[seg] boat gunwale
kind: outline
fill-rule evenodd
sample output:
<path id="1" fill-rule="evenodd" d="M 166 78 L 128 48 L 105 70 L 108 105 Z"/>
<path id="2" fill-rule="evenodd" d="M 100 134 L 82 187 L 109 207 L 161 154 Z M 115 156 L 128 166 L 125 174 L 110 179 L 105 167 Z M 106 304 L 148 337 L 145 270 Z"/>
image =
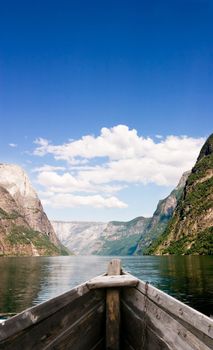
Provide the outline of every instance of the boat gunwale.
<path id="1" fill-rule="evenodd" d="M 38 323 L 54 314 L 58 311 L 87 293 L 94 293 L 98 288 L 91 291 L 87 285 L 88 281 L 87 281 L 66 292 L 32 307 L 27 309 L 5 321 L 0 324 L 0 343 L 5 340 L 16 335 L 37 323 Z M 168 313 L 171 317 L 182 320 L 194 328 L 197 329 L 207 336 L 213 339 L 213 320 L 207 316 L 180 301 L 148 283 L 148 289 L 147 287 L 147 283 L 139 279 L 136 287 L 126 287 L 128 288 L 135 289 L 146 297 L 151 301 L 155 303 L 156 306 Z M 121 269 L 121 274 L 125 275 L 129 275 L 135 278 L 133 275 Z M 101 277 L 106 276 L 106 272 L 105 274 L 96 277 Z"/>
<path id="2" fill-rule="evenodd" d="M 198 329 L 208 336 L 208 337 L 213 338 L 213 320 L 209 317 L 194 309 L 190 306 L 164 292 L 159 289 L 148 283 L 148 289 L 147 287 L 147 283 L 139 279 L 139 283 L 134 288 L 140 292 L 153 302 L 159 307 L 163 309 L 171 315 L 173 315 L 189 324 L 193 327 Z M 123 271 L 123 274 L 127 274 L 133 276 L 129 272 Z"/>
<path id="3" fill-rule="evenodd" d="M 58 311 L 65 307 L 72 302 L 84 295 L 88 293 L 95 293 L 95 290 L 90 290 L 87 285 L 87 281 L 86 281 L 59 295 L 36 305 L 26 309 L 12 317 L 0 323 L 0 343 L 26 329 L 38 323 L 54 314 Z M 99 276 L 107 275 L 105 273 Z M 55 306 L 52 309 L 51 306 Z M 44 314 L 44 310 L 46 311 Z"/>
<path id="4" fill-rule="evenodd" d="M 212 344 L 212 338 L 199 331 L 198 329 L 192 327 L 184 321 L 175 317 L 166 310 L 157 305 L 137 289 L 124 290 L 121 300 L 122 308 L 124 315 L 127 313 L 129 317 L 130 312 L 135 319 L 133 325 L 137 318 L 140 325 L 140 333 L 136 332 L 141 335 L 143 340 L 147 333 L 143 332 L 143 326 L 149 332 L 155 332 L 156 336 L 164 342 L 170 349 L 177 350 L 183 349 L 198 350 L 202 349 L 209 350 L 211 349 L 210 344 Z M 145 308 L 146 312 L 144 314 L 144 306 L 141 310 L 140 305 L 146 305 Z M 128 327 L 126 322 L 126 329 Z M 126 315 L 126 319 L 128 319 Z"/>

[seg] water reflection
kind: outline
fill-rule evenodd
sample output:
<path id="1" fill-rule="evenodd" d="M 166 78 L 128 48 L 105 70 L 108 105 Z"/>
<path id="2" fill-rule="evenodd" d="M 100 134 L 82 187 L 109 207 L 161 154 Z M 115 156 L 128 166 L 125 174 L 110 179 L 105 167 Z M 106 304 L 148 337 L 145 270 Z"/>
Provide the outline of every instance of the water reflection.
<path id="1" fill-rule="evenodd" d="M 0 258 L 0 274 L 1 278 L 0 291 L 0 312 L 18 312 L 26 308 L 49 299 L 66 291 L 88 279 L 93 277 L 106 271 L 107 264 L 111 257 L 101 257 L 95 256 L 83 257 L 78 256 L 74 257 L 50 257 L 16 258 Z M 208 315 L 213 312 L 213 300 L 212 296 L 213 284 L 213 258 L 196 256 L 180 257 L 171 256 L 161 257 L 122 257 L 122 263 L 125 269 L 141 279 L 148 281 L 157 287 L 172 295 L 204 313 Z"/>
<path id="2" fill-rule="evenodd" d="M 36 298 L 35 302 L 38 303 L 51 298 L 62 293 L 87 280 L 93 277 L 106 271 L 107 265 L 109 258 L 100 258 L 96 256 L 82 257 L 77 256 L 75 257 L 65 257 L 49 258 L 43 259 L 43 267 L 46 273 L 46 278 L 43 280 L 41 285 L 42 287 Z"/>
<path id="3" fill-rule="evenodd" d="M 208 256 L 166 256 L 162 257 L 142 257 L 137 261 L 126 260 L 125 264 L 129 267 L 130 272 L 133 273 L 143 280 L 148 281 L 160 289 L 198 310 L 208 315 L 213 314 L 213 258 Z"/>
<path id="4" fill-rule="evenodd" d="M 28 307 L 32 305 L 34 300 L 39 292 L 40 286 L 40 282 L 44 277 L 42 271 L 42 261 L 31 258 L 0 258 L 0 278 L 1 282 L 0 289 L 0 312 L 19 312 Z"/>

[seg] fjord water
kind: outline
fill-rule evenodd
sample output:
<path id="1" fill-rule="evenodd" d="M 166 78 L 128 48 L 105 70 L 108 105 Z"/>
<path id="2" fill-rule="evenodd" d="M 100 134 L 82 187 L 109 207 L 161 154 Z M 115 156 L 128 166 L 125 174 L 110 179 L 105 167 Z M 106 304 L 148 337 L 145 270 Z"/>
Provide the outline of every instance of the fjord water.
<path id="1" fill-rule="evenodd" d="M 106 271 L 108 263 L 112 257 L 87 256 L 72 256 L 68 257 L 9 257 L 0 259 L 0 313 L 17 313 L 27 308 L 52 298 L 93 277 Z M 209 316 L 213 313 L 213 258 L 209 256 L 140 256 L 136 257 L 121 257 L 123 268 L 139 278 L 152 284 L 162 290 L 205 314 Z"/>

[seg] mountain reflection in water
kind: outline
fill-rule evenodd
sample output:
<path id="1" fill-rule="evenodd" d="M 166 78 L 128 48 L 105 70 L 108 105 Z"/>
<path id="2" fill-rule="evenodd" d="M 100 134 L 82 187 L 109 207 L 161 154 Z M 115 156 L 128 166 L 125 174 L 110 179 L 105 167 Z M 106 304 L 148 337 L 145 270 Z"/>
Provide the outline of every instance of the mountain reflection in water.
<path id="1" fill-rule="evenodd" d="M 113 257 L 85 256 L 72 256 L 68 257 L 22 257 L 0 258 L 0 274 L 1 278 L 0 291 L 0 313 L 18 312 L 56 296 L 91 278 L 106 271 L 108 261 Z M 165 256 L 161 257 L 147 256 L 142 256 L 138 257 L 121 257 L 123 267 L 132 274 L 145 281 L 148 281 L 155 286 L 207 315 L 213 314 L 213 258 L 209 256 Z"/>

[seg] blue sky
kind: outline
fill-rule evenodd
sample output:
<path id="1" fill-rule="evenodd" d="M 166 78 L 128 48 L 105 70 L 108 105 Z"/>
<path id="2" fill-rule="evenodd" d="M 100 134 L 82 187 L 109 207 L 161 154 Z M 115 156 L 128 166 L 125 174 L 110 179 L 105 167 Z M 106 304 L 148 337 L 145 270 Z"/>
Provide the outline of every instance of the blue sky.
<path id="1" fill-rule="evenodd" d="M 213 89 L 213 2 L 206 0 L 152 1 L 39 1 L 33 2 L 21 1 L 0 2 L 0 84 L 1 162 L 17 163 L 25 168 L 43 201 L 46 212 L 52 218 L 69 220 L 127 220 L 139 215 L 150 215 L 155 208 L 158 200 L 166 196 L 176 184 L 181 173 L 193 165 L 202 142 L 212 131 Z M 56 168 L 42 168 L 45 164 Z"/>

